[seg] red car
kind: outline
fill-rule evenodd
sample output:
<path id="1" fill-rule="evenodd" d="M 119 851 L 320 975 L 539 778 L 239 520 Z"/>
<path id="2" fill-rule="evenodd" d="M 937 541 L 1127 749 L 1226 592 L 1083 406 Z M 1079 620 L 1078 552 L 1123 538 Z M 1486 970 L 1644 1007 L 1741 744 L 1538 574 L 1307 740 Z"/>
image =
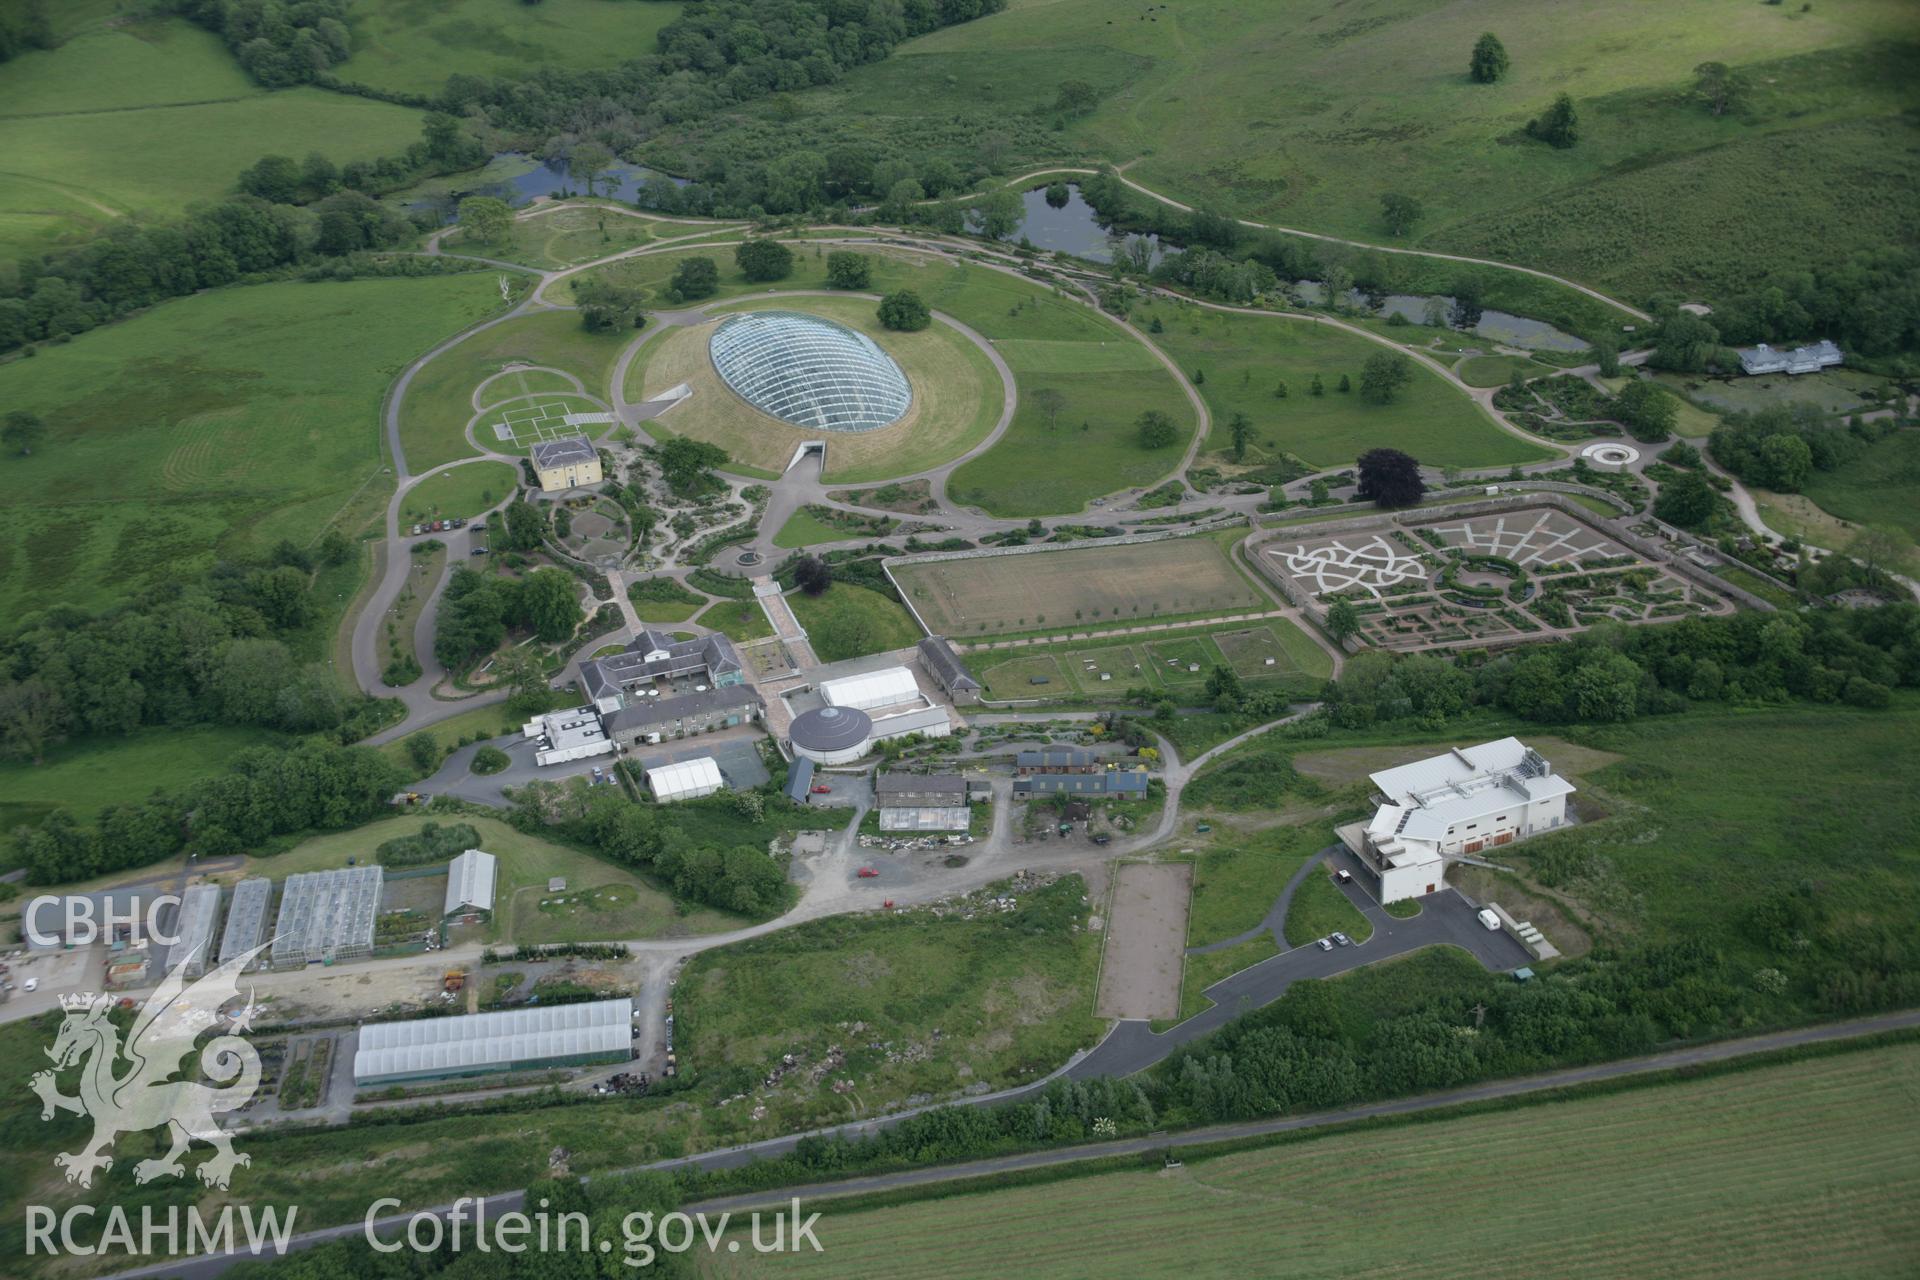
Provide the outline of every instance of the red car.
<path id="1" fill-rule="evenodd" d="M 876 878 L 880 873 L 874 868 L 869 866 L 860 868 L 857 873 L 859 878 Z"/>
<path id="2" fill-rule="evenodd" d="M 811 794 L 830 794 L 832 789 L 827 785 L 816 785 L 811 788 Z"/>

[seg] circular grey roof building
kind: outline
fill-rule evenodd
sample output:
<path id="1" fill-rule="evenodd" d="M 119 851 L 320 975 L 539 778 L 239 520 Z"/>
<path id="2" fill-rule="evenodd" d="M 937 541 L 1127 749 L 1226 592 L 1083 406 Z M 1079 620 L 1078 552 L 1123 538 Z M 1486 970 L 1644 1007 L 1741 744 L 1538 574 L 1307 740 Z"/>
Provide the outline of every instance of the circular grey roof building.
<path id="1" fill-rule="evenodd" d="M 872 721 L 866 712 L 850 707 L 826 706 L 803 713 L 792 721 L 789 731 L 789 740 L 797 753 L 821 764 L 840 764 L 859 759 L 870 749 Z"/>
<path id="2" fill-rule="evenodd" d="M 912 403 L 911 385 L 898 365 L 870 337 L 822 317 L 789 311 L 757 311 L 730 316 L 719 325 L 708 342 L 713 365 L 729 387 L 761 412 L 802 428 L 859 433 L 887 427 L 905 415 Z"/>

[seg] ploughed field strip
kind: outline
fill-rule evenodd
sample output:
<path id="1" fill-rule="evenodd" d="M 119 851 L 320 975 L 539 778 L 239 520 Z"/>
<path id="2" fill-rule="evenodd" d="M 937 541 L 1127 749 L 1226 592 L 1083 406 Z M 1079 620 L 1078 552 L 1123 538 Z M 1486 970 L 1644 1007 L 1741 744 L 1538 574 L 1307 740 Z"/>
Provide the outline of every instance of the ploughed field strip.
<path id="1" fill-rule="evenodd" d="M 1157 618 L 1236 612 L 1273 607 L 1233 566 L 1217 543 L 1202 536 L 1149 543 L 1009 555 L 906 562 L 893 566 L 894 578 L 932 632 L 957 637 L 1145 623 Z"/>
<path id="2" fill-rule="evenodd" d="M 1639 554 L 1574 515 L 1552 508 L 1532 508 L 1404 527 L 1384 517 L 1376 527 L 1270 543 L 1260 552 L 1264 566 L 1323 614 L 1340 600 L 1352 607 L 1360 639 L 1387 649 L 1409 650 L 1504 641 L 1582 629 L 1606 619 L 1642 624 L 1729 610 L 1727 602 L 1668 568 Z"/>

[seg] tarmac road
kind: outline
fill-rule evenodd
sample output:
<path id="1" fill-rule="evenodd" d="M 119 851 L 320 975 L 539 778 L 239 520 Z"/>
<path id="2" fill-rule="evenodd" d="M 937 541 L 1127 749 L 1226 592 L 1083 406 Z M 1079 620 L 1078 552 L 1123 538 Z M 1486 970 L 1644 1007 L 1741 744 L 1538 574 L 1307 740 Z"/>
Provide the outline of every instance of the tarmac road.
<path id="1" fill-rule="evenodd" d="M 1491 1082 L 1448 1091 L 1318 1113 L 1233 1124 L 806 1185 L 763 1189 L 685 1206 L 689 1211 L 732 1212 L 826 1197 L 866 1193 L 1164 1150 L 1173 1151 L 1231 1140 L 1322 1128 L 1373 1118 L 1410 1115 L 1476 1102 L 1509 1098 L 1740 1058 L 1795 1047 L 1829 1043 L 1920 1027 L 1920 1008 L 1853 1020 L 1675 1049 L 1643 1057 Z M 743 1147 L 643 1167 L 649 1170 L 734 1168 L 758 1157 L 785 1156 L 804 1135 L 790 1135 Z M 152 1277 L 210 1280 L 256 1254 L 231 1253 L 151 1265 L 118 1273 L 109 1280 L 145 1280 Z M 357 1222 L 291 1236 L 289 1252 L 358 1234 L 363 1226 Z M 489 1219 L 520 1208 L 524 1194 L 517 1191 L 487 1197 L 481 1202 Z M 823 1135 L 861 1136 L 896 1124 L 902 1115 L 819 1131 Z M 975 1105 L 1004 1100 L 1040 1086 L 974 1099 Z M 377 1221 L 386 1237 L 412 1214 Z M 443 1213 L 451 1206 L 439 1206 L 430 1212 Z"/>

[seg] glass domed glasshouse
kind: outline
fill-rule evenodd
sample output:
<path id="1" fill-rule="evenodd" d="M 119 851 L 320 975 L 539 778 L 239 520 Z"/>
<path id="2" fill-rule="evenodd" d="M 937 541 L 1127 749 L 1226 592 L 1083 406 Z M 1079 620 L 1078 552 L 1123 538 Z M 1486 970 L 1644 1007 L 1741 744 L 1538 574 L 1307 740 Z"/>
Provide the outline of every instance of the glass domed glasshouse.
<path id="1" fill-rule="evenodd" d="M 803 428 L 866 433 L 898 422 L 911 405 L 911 387 L 898 365 L 869 337 L 818 316 L 786 311 L 762 311 L 731 316 L 719 325 L 708 343 L 713 364 L 730 388 L 764 413 Z"/>

